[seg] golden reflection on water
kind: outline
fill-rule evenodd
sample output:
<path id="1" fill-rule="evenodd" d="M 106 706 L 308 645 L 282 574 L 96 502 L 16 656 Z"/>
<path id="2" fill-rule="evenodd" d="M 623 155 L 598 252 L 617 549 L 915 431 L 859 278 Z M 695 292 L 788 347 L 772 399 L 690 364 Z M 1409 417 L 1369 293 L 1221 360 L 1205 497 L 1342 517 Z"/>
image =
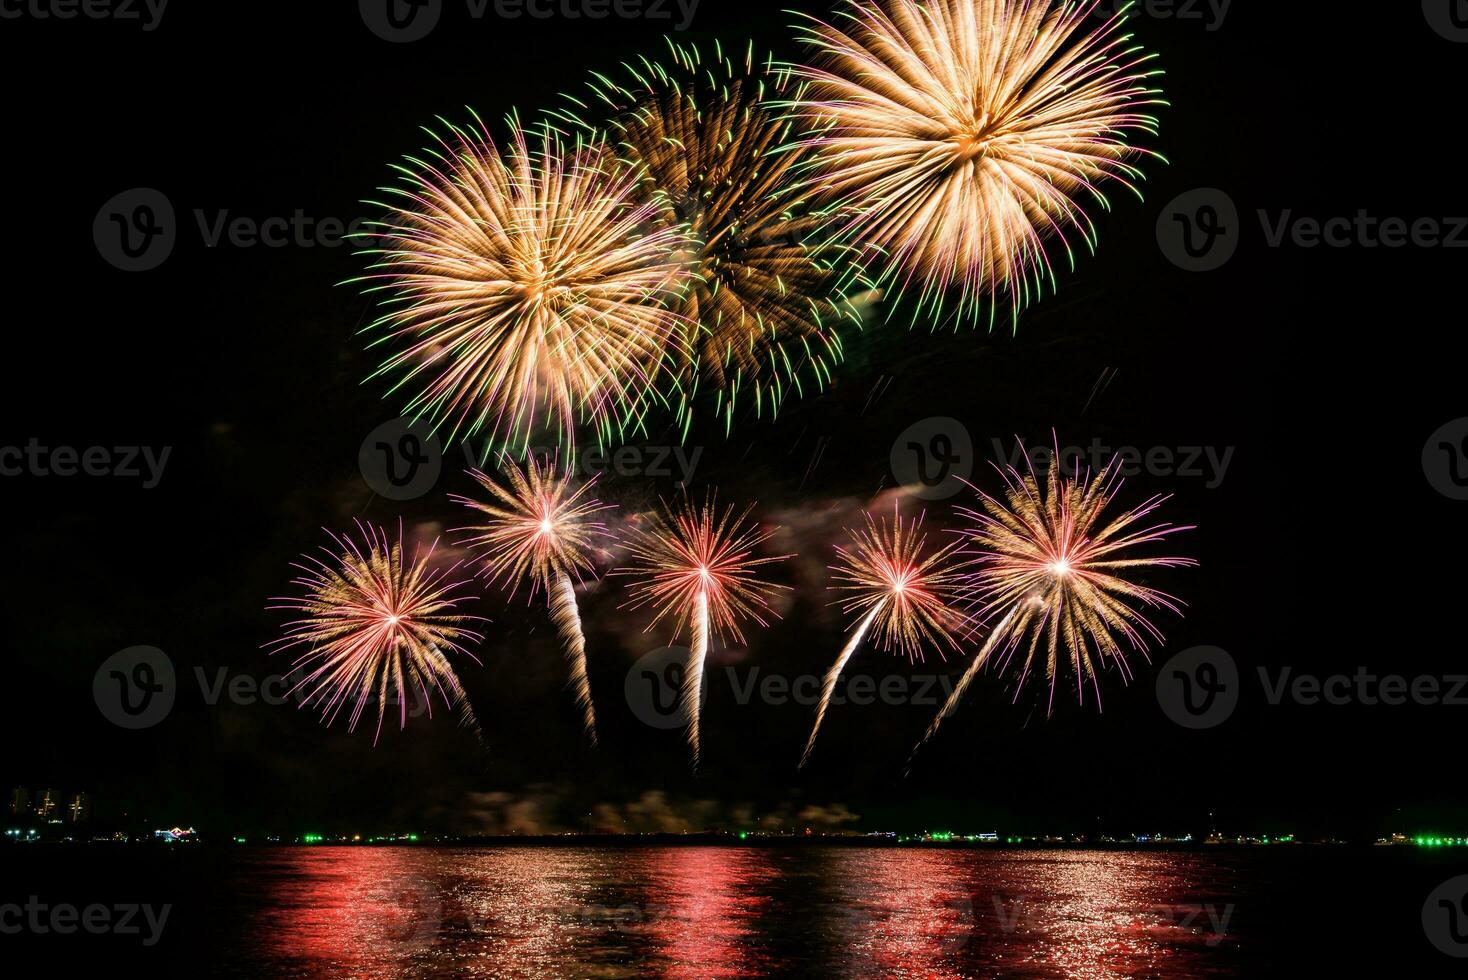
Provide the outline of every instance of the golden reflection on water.
<path id="1" fill-rule="evenodd" d="M 800 974 L 852 977 L 1191 977 L 1211 973 L 1230 944 L 1223 898 L 1207 897 L 1222 873 L 1198 855 L 839 848 L 499 848 L 467 849 L 324 847 L 261 851 L 240 882 L 244 890 L 258 890 L 262 909 L 249 940 L 262 969 L 305 977 L 726 977 Z"/>

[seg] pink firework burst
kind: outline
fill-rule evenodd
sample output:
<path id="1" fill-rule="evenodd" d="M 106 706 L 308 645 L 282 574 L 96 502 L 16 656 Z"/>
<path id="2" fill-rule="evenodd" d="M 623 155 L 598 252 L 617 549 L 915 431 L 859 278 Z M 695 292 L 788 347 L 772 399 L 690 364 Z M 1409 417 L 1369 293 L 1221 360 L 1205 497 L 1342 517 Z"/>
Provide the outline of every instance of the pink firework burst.
<path id="1" fill-rule="evenodd" d="M 325 560 L 308 554 L 293 566 L 303 573 L 291 582 L 303 591 L 298 595 L 273 599 L 271 607 L 301 614 L 286 624 L 284 636 L 266 645 L 271 653 L 301 648 L 292 665 L 306 672 L 290 692 L 305 691 L 302 707 L 320 707 L 323 723 L 332 724 L 345 705 L 351 704 L 348 729 L 354 731 L 366 707 L 375 697 L 378 717 L 375 745 L 390 699 L 399 705 L 400 727 L 406 727 L 409 693 L 417 693 L 431 712 L 431 691 L 437 691 L 449 706 L 460 710 L 466 725 L 474 726 L 473 713 L 448 656 L 457 653 L 479 662 L 460 642 L 483 640 L 466 624 L 483 618 L 456 613 L 456 606 L 464 597 L 453 594 L 467 582 L 450 580 L 458 564 L 446 569 L 433 569 L 431 561 L 436 545 L 405 560 L 400 525 L 397 543 L 390 543 L 386 531 L 358 521 L 361 543 L 349 535 L 330 534 L 335 547 L 323 547 Z"/>

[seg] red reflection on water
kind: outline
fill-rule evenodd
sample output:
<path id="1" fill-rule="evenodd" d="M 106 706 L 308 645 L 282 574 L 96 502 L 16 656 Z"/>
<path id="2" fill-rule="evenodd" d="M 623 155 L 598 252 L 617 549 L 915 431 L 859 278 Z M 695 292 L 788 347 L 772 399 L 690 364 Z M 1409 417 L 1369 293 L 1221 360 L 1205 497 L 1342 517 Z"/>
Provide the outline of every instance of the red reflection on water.
<path id="1" fill-rule="evenodd" d="M 275 871 L 268 894 L 271 903 L 263 912 L 261 944 L 275 960 L 303 960 L 315 969 L 364 977 L 391 976 L 407 968 L 415 956 L 436 944 L 443 917 L 442 899 L 434 882 L 423 874 L 422 852 L 389 848 L 331 848 L 288 851 Z"/>
<path id="2" fill-rule="evenodd" d="M 833 855 L 832 883 L 838 885 L 837 936 L 847 954 L 846 975 L 919 976 L 954 975 L 952 965 L 974 935 L 974 913 L 968 882 L 949 852 L 876 852 L 853 850 Z"/>
<path id="3" fill-rule="evenodd" d="M 245 898 L 260 903 L 247 946 L 261 961 L 259 975 L 389 977 L 717 977 L 810 974 L 857 977 L 1001 976 L 1019 978 L 1197 977 L 1229 968 L 1231 903 L 1223 869 L 1206 857 L 1094 852 L 998 852 L 841 849 L 784 851 L 736 848 L 673 847 L 640 849 L 523 848 L 464 850 L 400 848 L 299 848 L 259 853 L 237 883 Z"/>
<path id="4" fill-rule="evenodd" d="M 770 903 L 768 887 L 779 874 L 767 851 L 703 847 L 661 849 L 651 853 L 647 878 L 648 897 L 653 913 L 647 920 L 647 934 L 657 947 L 661 976 L 684 978 L 743 976 L 762 974 L 763 958 L 752 942 L 754 924 Z"/>

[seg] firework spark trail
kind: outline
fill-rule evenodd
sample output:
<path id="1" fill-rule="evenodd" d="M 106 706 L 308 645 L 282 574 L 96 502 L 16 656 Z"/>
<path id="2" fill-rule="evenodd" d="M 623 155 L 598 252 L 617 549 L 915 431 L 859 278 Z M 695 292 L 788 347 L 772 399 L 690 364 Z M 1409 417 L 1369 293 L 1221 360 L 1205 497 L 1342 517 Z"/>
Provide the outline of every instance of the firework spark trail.
<path id="1" fill-rule="evenodd" d="M 900 292 L 917 283 L 921 292 L 913 319 L 931 304 L 935 311 L 949 286 L 960 288 L 959 310 L 975 316 L 987 296 L 991 326 L 999 306 L 1008 305 L 1012 317 L 1056 280 L 1047 249 L 1053 240 L 1074 266 L 1076 244 L 1094 251 L 1097 231 L 1078 198 L 1086 197 L 1109 210 L 1102 185 L 1113 182 L 1135 193 L 1142 175 L 1130 159 L 1158 155 L 1128 144 L 1129 133 L 1157 134 L 1157 120 L 1146 111 L 1163 103 L 1151 82 L 1158 73 L 1122 29 L 1129 13 L 1124 9 L 1093 27 L 1100 0 L 849 0 L 838 28 L 811 17 L 798 31 L 819 56 L 816 65 L 793 70 L 809 83 L 809 101 L 790 103 L 808 122 L 802 143 L 820 154 L 806 179 L 838 211 L 840 233 L 868 248 L 878 286 Z"/>
<path id="2" fill-rule="evenodd" d="M 837 546 L 838 563 L 832 571 L 836 589 L 847 594 L 839 603 L 847 614 L 867 612 L 825 676 L 816 718 L 799 766 L 806 765 L 841 673 L 869 631 L 874 631 L 879 647 L 905 653 L 911 661 L 919 658 L 924 644 L 958 650 L 954 634 L 965 618 L 950 605 L 958 581 L 950 563 L 961 541 L 927 554 L 921 517 L 905 523 L 895 505 L 892 519 L 875 520 L 870 513 L 864 514 L 865 527 L 850 532 L 850 547 Z"/>
<path id="3" fill-rule="evenodd" d="M 690 627 L 692 635 L 689 662 L 684 673 L 682 697 L 689 707 L 690 719 L 689 735 L 692 766 L 696 768 L 701 757 L 701 742 L 699 723 L 701 717 L 702 683 L 710 640 L 708 591 L 700 591 L 695 598 Z"/>
<path id="4" fill-rule="evenodd" d="M 798 193 L 797 172 L 814 161 L 814 150 L 794 143 L 794 123 L 773 100 L 801 98 L 788 70 L 756 59 L 752 43 L 738 63 L 716 43 L 710 58 L 696 46 L 667 42 L 672 63 L 656 65 L 644 57 L 616 79 L 597 73 L 588 100 L 612 121 L 605 127 L 585 121 L 587 102 L 572 97 L 575 109 L 554 114 L 580 131 L 596 135 L 605 130 L 622 158 L 640 172 L 644 192 L 652 196 L 667 223 L 681 225 L 690 235 L 693 277 L 676 310 L 685 318 L 684 359 L 678 370 L 679 414 L 686 432 L 700 386 L 716 393 L 714 411 L 729 431 L 737 404 L 752 399 L 756 415 L 774 414 L 789 395 L 801 396 L 808 385 L 823 389 L 842 355 L 838 325 L 861 326 L 861 316 L 849 293 L 864 289 L 844 246 L 814 243 L 823 220 Z"/>
<path id="5" fill-rule="evenodd" d="M 873 622 L 882 611 L 883 603 L 878 603 L 861 622 L 852 634 L 823 679 L 821 696 L 818 704 L 815 721 L 802 754 L 799 767 L 806 765 L 813 751 L 816 739 L 834 693 L 837 682 L 846 664 L 860 645 Z"/>
<path id="6" fill-rule="evenodd" d="M 600 439 L 641 426 L 682 337 L 682 319 L 672 310 L 688 283 L 687 242 L 680 227 L 655 227 L 656 207 L 639 197 L 636 175 L 596 140 L 568 146 L 547 126 L 536 147 L 515 119 L 508 150 L 502 154 L 476 115 L 473 127 L 448 126 L 438 145 L 396 167 L 406 186 L 385 188 L 393 204 L 373 203 L 387 213 L 368 233 L 379 245 L 362 252 L 374 258 L 364 291 L 383 294 L 382 315 L 363 332 L 382 334 L 368 346 L 388 344 L 394 349 L 372 377 L 395 377 L 391 392 L 409 388 L 405 414 L 450 426 L 449 439 L 485 433 L 488 445 L 525 448 L 537 428 L 554 426 L 564 444 L 574 446 L 577 424 L 588 423 Z"/>
<path id="7" fill-rule="evenodd" d="M 989 637 L 974 657 L 933 721 L 912 751 L 908 761 L 909 769 L 919 750 L 936 734 L 944 720 L 955 711 L 980 668 L 986 663 L 1001 639 L 1006 635 L 1006 629 L 1016 610 L 1011 610 L 991 633 Z"/>
<path id="8" fill-rule="evenodd" d="M 303 555 L 306 564 L 293 565 L 304 574 L 291 582 L 304 590 L 303 596 L 273 598 L 271 608 L 297 611 L 304 615 L 286 625 L 285 636 L 266 645 L 272 653 L 305 646 L 292 665 L 312 667 L 287 695 L 306 690 L 302 707 L 320 705 L 322 721 L 330 726 L 347 703 L 352 702 L 347 729 L 354 731 L 370 699 L 377 698 L 378 716 L 374 745 L 380 736 L 388 702 L 395 698 L 400 706 L 400 727 L 406 727 L 409 691 L 420 693 L 431 716 L 430 687 L 461 714 L 462 721 L 478 734 L 478 727 L 464 691 L 445 651 L 477 659 L 457 642 L 483 638 L 463 624 L 483 618 L 453 613 L 460 598 L 452 594 L 466 582 L 445 581 L 459 565 L 446 570 L 430 568 L 434 547 L 406 562 L 403 556 L 401 526 L 397 543 L 390 546 L 385 531 L 358 522 L 365 546 L 349 536 L 328 532 L 337 550 L 325 548 L 328 560 Z"/>
<path id="9" fill-rule="evenodd" d="M 583 715 L 584 728 L 593 746 L 598 743 L 584 640 L 573 578 L 595 572 L 593 557 L 601 548 L 600 542 L 612 536 L 605 526 L 593 518 L 610 507 L 588 496 L 595 481 L 576 487 L 570 477 L 557 475 L 554 462 L 540 463 L 533 455 L 522 468 L 506 460 L 503 484 L 477 469 L 469 472 L 491 496 L 489 503 L 453 494 L 451 499 L 488 517 L 489 524 L 461 529 L 472 534 L 464 543 L 483 552 L 481 570 L 486 579 L 509 587 L 511 596 L 525 578 L 531 582 L 531 596 L 543 589 L 547 595 L 551 618 L 561 638 L 570 674 L 569 681 Z"/>
<path id="10" fill-rule="evenodd" d="M 665 618 L 675 619 L 675 637 L 690 627 L 692 647 L 682 686 L 689 715 L 688 737 L 695 767 L 700 759 L 701 688 L 704 664 L 713 637 L 726 635 L 741 644 L 746 642 L 738 623 L 745 618 L 767 627 L 766 615 L 777 616 L 770 600 L 789 587 L 759 580 L 756 570 L 791 556 L 755 557 L 755 550 L 773 536 L 773 531 L 747 523 L 750 507 L 737 515 L 732 506 L 719 513 L 712 493 L 701 507 L 686 501 L 677 510 L 665 504 L 645 525 L 633 525 L 627 544 L 633 563 L 612 573 L 640 578 L 629 590 L 630 599 L 622 608 L 635 609 L 651 605 L 656 611 L 646 630 L 651 631 Z"/>
<path id="11" fill-rule="evenodd" d="M 1112 662 L 1126 683 L 1133 675 L 1117 634 L 1146 659 L 1150 643 L 1163 641 L 1162 634 L 1141 609 L 1161 609 L 1181 615 L 1182 600 L 1129 578 L 1140 571 L 1194 567 L 1197 561 L 1187 557 L 1135 555 L 1136 548 L 1159 543 L 1192 526 L 1142 523 L 1169 498 L 1155 495 L 1132 509 L 1106 517 L 1123 482 L 1117 456 L 1097 472 L 1062 477 L 1057 446 L 1042 485 L 1032 466 L 1025 475 L 1011 466 L 1000 468 L 1007 487 L 1003 501 L 980 492 L 982 509 L 959 509 L 970 520 L 965 551 L 976 569 L 965 576 L 964 600 L 974 609 L 976 622 L 1003 616 L 919 747 L 936 733 L 939 723 L 957 704 L 979 666 L 998 653 L 1001 669 L 1021 655 L 1023 664 L 1016 686 L 1016 698 L 1042 652 L 1049 686 L 1047 713 L 1051 711 L 1063 661 L 1074 675 L 1078 700 L 1083 704 L 1088 681 L 1100 705 L 1099 669 Z"/>
<path id="12" fill-rule="evenodd" d="M 569 682 L 575 693 L 577 704 L 582 708 L 584 728 L 593 747 L 598 744 L 594 704 L 592 700 L 587 663 L 585 641 L 576 600 L 573 581 L 568 573 L 560 572 L 550 596 L 552 620 L 561 636 L 570 673 Z"/>

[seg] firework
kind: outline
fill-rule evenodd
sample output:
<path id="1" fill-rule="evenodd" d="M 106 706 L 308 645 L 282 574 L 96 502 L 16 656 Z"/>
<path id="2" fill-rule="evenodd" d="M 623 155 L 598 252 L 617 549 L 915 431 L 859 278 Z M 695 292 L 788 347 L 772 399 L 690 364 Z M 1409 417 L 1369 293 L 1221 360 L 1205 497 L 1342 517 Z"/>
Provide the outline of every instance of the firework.
<path id="1" fill-rule="evenodd" d="M 902 290 L 916 282 L 921 291 L 917 310 L 933 306 L 950 286 L 959 286 L 960 310 L 975 315 L 987 296 L 991 323 L 1001 305 L 1015 313 L 1055 280 L 1047 250 L 1053 240 L 1073 264 L 1076 243 L 1094 249 L 1095 230 L 1081 199 L 1109 208 L 1101 187 L 1112 180 L 1134 192 L 1142 174 L 1128 161 L 1150 153 L 1127 144 L 1130 133 L 1156 134 L 1156 120 L 1145 111 L 1160 104 L 1146 56 L 1122 32 L 1126 10 L 1097 21 L 1099 0 L 883 0 L 850 0 L 839 28 L 814 19 L 800 29 L 806 41 L 821 53 L 817 66 L 796 70 L 810 85 L 805 142 L 820 151 L 820 164 L 810 178 L 845 211 L 842 232 L 871 247 L 881 285 Z"/>
<path id="2" fill-rule="evenodd" d="M 1161 609 L 1181 615 L 1181 600 L 1133 580 L 1137 574 L 1153 570 L 1195 566 L 1193 558 L 1137 554 L 1138 550 L 1193 527 L 1151 522 L 1147 520 L 1168 498 L 1155 495 L 1132 509 L 1107 516 L 1122 482 L 1118 457 L 1094 474 L 1061 475 L 1058 450 L 1042 484 L 1032 471 L 1022 475 L 1011 466 L 1001 470 L 1007 487 L 1003 501 L 981 493 L 981 509 L 959 509 L 970 522 L 964 551 L 973 559 L 972 571 L 965 576 L 964 593 L 978 620 L 998 620 L 918 747 L 930 739 L 961 700 L 977 671 L 998 651 L 1001 669 L 1018 660 L 1021 666 L 1017 690 L 1041 661 L 1049 683 L 1047 712 L 1053 709 L 1055 690 L 1063 669 L 1073 673 L 1080 702 L 1089 682 L 1100 704 L 1098 668 L 1113 662 L 1126 683 L 1132 675 L 1119 635 L 1131 650 L 1146 657 L 1150 642 L 1162 642 L 1162 634 L 1142 610 Z"/>
<path id="3" fill-rule="evenodd" d="M 382 316 L 366 329 L 394 349 L 374 375 L 397 378 L 392 390 L 408 389 L 406 413 L 450 426 L 452 435 L 486 433 L 489 444 L 526 444 L 536 428 L 554 428 L 571 445 L 578 421 L 595 427 L 599 438 L 639 425 L 667 366 L 669 345 L 681 343 L 680 319 L 672 310 L 688 277 L 681 229 L 656 226 L 656 206 L 639 200 L 635 175 L 595 140 L 567 146 L 547 126 L 535 148 L 523 128 L 512 120 L 513 137 L 503 157 L 476 116 L 477 130 L 452 126 L 434 149 L 398 168 L 407 186 L 393 188 L 387 219 L 374 224 L 373 273 L 365 278 L 369 292 L 386 291 Z"/>
<path id="4" fill-rule="evenodd" d="M 882 650 L 895 650 L 912 660 L 920 658 L 924 645 L 958 650 L 954 634 L 964 618 L 951 605 L 958 579 L 950 564 L 959 542 L 928 552 L 921 517 L 905 523 L 895 511 L 891 521 L 874 519 L 866 513 L 864 528 L 849 531 L 851 547 L 837 546 L 838 564 L 832 569 L 836 589 L 845 595 L 839 600 L 843 613 L 860 617 L 842 650 L 825 676 L 814 724 L 802 756 L 801 767 L 808 761 L 843 668 L 870 632 Z"/>
<path id="5" fill-rule="evenodd" d="M 611 112 L 610 136 L 623 158 L 641 173 L 644 190 L 656 198 L 668 223 L 682 225 L 692 237 L 691 258 L 698 272 L 677 310 L 684 316 L 686 357 L 679 374 L 685 430 L 691 419 L 691 403 L 701 383 L 715 390 L 715 410 L 729 429 L 737 400 L 751 397 L 757 413 L 775 412 L 789 393 L 801 394 L 808 383 L 823 388 L 842 352 L 836 326 L 843 320 L 861 322 L 845 293 L 849 274 L 832 269 L 826 249 L 819 253 L 806 245 L 819 220 L 794 193 L 793 174 L 812 160 L 814 149 L 792 144 L 792 122 L 773 107 L 773 98 L 799 98 L 787 72 L 756 61 L 752 44 L 738 64 L 716 45 L 713 57 L 668 41 L 673 63 L 629 65 L 621 82 L 600 75 L 592 85 L 591 107 Z M 577 99 L 577 110 L 562 117 L 590 131 L 580 114 L 589 106 Z"/>
<path id="6" fill-rule="evenodd" d="M 304 647 L 292 664 L 307 671 L 290 693 L 305 691 L 303 706 L 320 706 L 323 723 L 332 724 L 343 707 L 350 702 L 349 731 L 354 731 L 369 701 L 376 697 L 378 711 L 376 742 L 390 697 L 400 705 L 400 727 L 406 727 L 409 692 L 417 692 L 431 713 L 430 689 L 436 690 L 450 707 L 459 709 L 466 724 L 475 727 L 472 711 L 448 655 L 457 653 L 478 662 L 459 642 L 483 640 L 465 624 L 481 618 L 454 613 L 459 598 L 453 593 L 466 583 L 448 580 L 458 566 L 445 570 L 431 568 L 433 547 L 410 560 L 404 559 L 401 527 L 397 543 L 390 544 L 385 530 L 358 523 L 362 543 L 347 535 L 331 535 L 335 548 L 325 547 L 326 560 L 307 555 L 295 567 L 303 573 L 292 582 L 304 591 L 301 595 L 275 599 L 271 608 L 299 612 L 301 617 L 286 624 L 285 636 L 266 646 L 273 652 Z"/>
<path id="7" fill-rule="evenodd" d="M 656 611 L 648 631 L 665 618 L 675 619 L 675 638 L 687 628 L 691 635 L 690 658 L 683 677 L 683 699 L 689 710 L 688 737 L 695 767 L 701 750 L 699 734 L 703 669 L 711 639 L 715 634 L 745 644 L 739 622 L 750 619 L 762 627 L 769 625 L 765 617 L 776 615 L 769 601 L 786 587 L 761 581 L 756 574 L 759 568 L 790 556 L 756 557 L 755 550 L 772 536 L 773 532 L 748 523 L 749 508 L 737 515 L 732 506 L 720 513 L 712 496 L 699 508 L 686 501 L 677 510 L 667 506 L 652 516 L 648 526 L 633 526 L 628 544 L 634 564 L 618 571 L 641 579 L 629 589 L 628 609 L 651 605 Z"/>
<path id="8" fill-rule="evenodd" d="M 462 529 L 473 534 L 463 543 L 482 550 L 482 572 L 487 579 L 509 587 L 512 596 L 521 581 L 530 579 L 532 596 L 539 590 L 545 591 L 554 623 L 561 637 L 570 670 L 570 681 L 583 714 L 585 730 L 593 745 L 598 741 L 586 659 L 585 640 L 575 595 L 575 581 L 595 571 L 593 556 L 610 533 L 594 516 L 610 507 L 588 496 L 594 481 L 575 487 L 570 478 L 557 476 L 553 463 L 541 465 L 531 456 L 523 470 L 509 463 L 504 467 L 504 484 L 478 470 L 470 473 L 491 496 L 489 503 L 455 495 L 451 498 L 486 516 L 488 524 Z"/>

